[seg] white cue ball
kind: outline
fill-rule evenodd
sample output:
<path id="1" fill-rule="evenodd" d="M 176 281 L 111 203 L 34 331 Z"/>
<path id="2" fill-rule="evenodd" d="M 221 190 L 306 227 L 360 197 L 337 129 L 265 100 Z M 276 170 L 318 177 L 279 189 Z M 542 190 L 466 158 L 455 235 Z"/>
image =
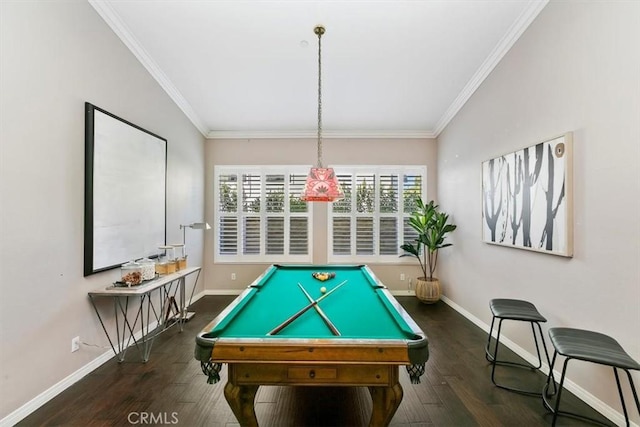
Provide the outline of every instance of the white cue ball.
<path id="1" fill-rule="evenodd" d="M 320 292 L 324 294 L 325 292 L 326 294 L 326 287 L 321 287 L 320 290 Z"/>

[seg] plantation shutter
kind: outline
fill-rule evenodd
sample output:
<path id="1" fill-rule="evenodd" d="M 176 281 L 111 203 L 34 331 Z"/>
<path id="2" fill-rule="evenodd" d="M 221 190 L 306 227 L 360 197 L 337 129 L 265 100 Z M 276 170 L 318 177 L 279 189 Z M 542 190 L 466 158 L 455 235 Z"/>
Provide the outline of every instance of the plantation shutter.
<path id="1" fill-rule="evenodd" d="M 402 243 L 409 242 L 413 243 L 417 238 L 417 232 L 410 226 L 409 219 L 411 215 L 417 208 L 416 200 L 421 197 L 423 190 L 423 180 L 421 175 L 417 174 L 405 174 L 403 177 L 402 191 L 403 209 L 404 214 L 402 219 L 403 223 Z"/>
<path id="2" fill-rule="evenodd" d="M 284 181 L 284 175 L 280 174 L 267 174 L 265 178 L 266 184 L 266 210 L 267 214 L 266 221 L 266 254 L 284 254 L 284 239 L 285 231 L 283 214 L 284 210 L 285 197 L 284 192 L 285 188 Z"/>
<path id="3" fill-rule="evenodd" d="M 300 199 L 305 184 L 308 166 L 214 166 L 215 260 L 223 262 L 312 263 L 312 211 L 307 203 Z M 408 223 L 419 196 L 425 201 L 426 168 L 422 166 L 343 166 L 334 167 L 345 195 L 344 199 L 328 205 L 328 262 L 369 262 L 400 263 L 402 251 L 398 248 L 405 242 L 415 242 L 416 234 Z"/>
<path id="4" fill-rule="evenodd" d="M 307 203 L 301 200 L 300 196 L 304 190 L 306 179 L 306 174 L 291 174 L 289 178 L 289 211 L 290 215 L 289 220 L 289 254 L 294 255 L 309 255 L 309 228 L 310 226 L 307 215 L 308 207 Z"/>
<path id="5" fill-rule="evenodd" d="M 261 175 L 252 173 L 242 175 L 242 186 L 241 190 L 242 196 L 242 208 L 243 214 L 242 229 L 243 233 L 242 246 L 244 255 L 254 255 L 260 253 L 261 220 L 260 216 L 261 206 Z"/>
<path id="6" fill-rule="evenodd" d="M 426 174 L 426 168 L 418 166 L 344 166 L 335 168 L 346 198 L 332 204 L 329 212 L 330 244 L 328 257 L 330 262 L 374 262 L 397 263 L 402 252 L 400 246 L 406 241 L 412 241 L 417 236 L 409 225 L 410 214 L 415 210 L 417 197 L 424 198 L 424 178 Z"/>
<path id="7" fill-rule="evenodd" d="M 400 194 L 399 187 L 399 175 L 395 173 L 382 173 L 379 177 L 379 221 L 378 225 L 379 235 L 379 250 L 380 255 L 397 255 L 399 250 L 399 233 L 398 224 L 399 198 Z"/>
<path id="8" fill-rule="evenodd" d="M 217 166 L 215 178 L 217 225 L 216 258 L 228 262 L 311 262 L 310 243 L 311 213 L 306 202 L 299 199 L 305 184 L 307 167 L 293 166 Z"/>
<path id="9" fill-rule="evenodd" d="M 217 233 L 220 253 L 228 255 L 234 255 L 238 253 L 238 220 L 237 216 L 238 212 L 238 175 L 234 174 L 221 174 L 218 178 L 218 192 L 219 196 L 217 201 L 219 206 L 218 227 Z"/>
<path id="10" fill-rule="evenodd" d="M 344 193 L 344 199 L 332 203 L 332 210 L 333 214 L 332 223 L 332 243 L 334 255 L 351 255 L 351 218 L 353 198 L 352 174 L 336 174 Z"/>

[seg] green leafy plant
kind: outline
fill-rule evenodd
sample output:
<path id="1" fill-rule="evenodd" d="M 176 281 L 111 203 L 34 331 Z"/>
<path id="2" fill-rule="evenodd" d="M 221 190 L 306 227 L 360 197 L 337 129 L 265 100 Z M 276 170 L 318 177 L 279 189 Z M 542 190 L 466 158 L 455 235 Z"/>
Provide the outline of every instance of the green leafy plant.
<path id="1" fill-rule="evenodd" d="M 450 243 L 444 243 L 447 234 L 453 231 L 458 227 L 455 224 L 449 223 L 449 215 L 439 211 L 433 200 L 425 205 L 419 197 L 416 201 L 416 209 L 412 214 L 409 220 L 410 226 L 418 233 L 415 243 L 406 243 L 400 246 L 406 253 L 400 256 L 413 256 L 417 258 L 425 278 L 432 282 L 437 262 L 439 249 L 453 245 Z"/>

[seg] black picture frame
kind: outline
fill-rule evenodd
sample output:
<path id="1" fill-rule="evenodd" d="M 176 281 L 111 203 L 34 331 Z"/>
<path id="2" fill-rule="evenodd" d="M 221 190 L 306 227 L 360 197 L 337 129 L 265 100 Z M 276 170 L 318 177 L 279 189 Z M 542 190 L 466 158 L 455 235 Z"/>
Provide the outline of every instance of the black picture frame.
<path id="1" fill-rule="evenodd" d="M 115 268 L 130 260 L 157 256 L 159 246 L 166 245 L 167 140 L 147 130 L 85 101 L 85 195 L 84 218 L 84 276 Z"/>

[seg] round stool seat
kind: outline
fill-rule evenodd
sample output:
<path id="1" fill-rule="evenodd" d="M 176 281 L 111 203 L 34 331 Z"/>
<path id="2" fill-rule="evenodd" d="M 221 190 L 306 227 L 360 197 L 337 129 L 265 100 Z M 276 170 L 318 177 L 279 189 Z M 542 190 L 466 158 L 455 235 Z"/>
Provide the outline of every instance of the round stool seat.
<path id="1" fill-rule="evenodd" d="M 534 322 L 547 322 L 546 318 L 542 316 L 534 305 L 528 301 L 513 299 L 492 299 L 490 302 L 490 308 L 494 316 L 498 318 Z"/>
<path id="2" fill-rule="evenodd" d="M 549 328 L 549 334 L 552 344 L 559 354 L 568 357 L 586 361 L 624 369 L 640 370 L 640 364 L 630 357 L 616 340 L 607 335 L 591 331 L 586 330 L 562 327 Z"/>

